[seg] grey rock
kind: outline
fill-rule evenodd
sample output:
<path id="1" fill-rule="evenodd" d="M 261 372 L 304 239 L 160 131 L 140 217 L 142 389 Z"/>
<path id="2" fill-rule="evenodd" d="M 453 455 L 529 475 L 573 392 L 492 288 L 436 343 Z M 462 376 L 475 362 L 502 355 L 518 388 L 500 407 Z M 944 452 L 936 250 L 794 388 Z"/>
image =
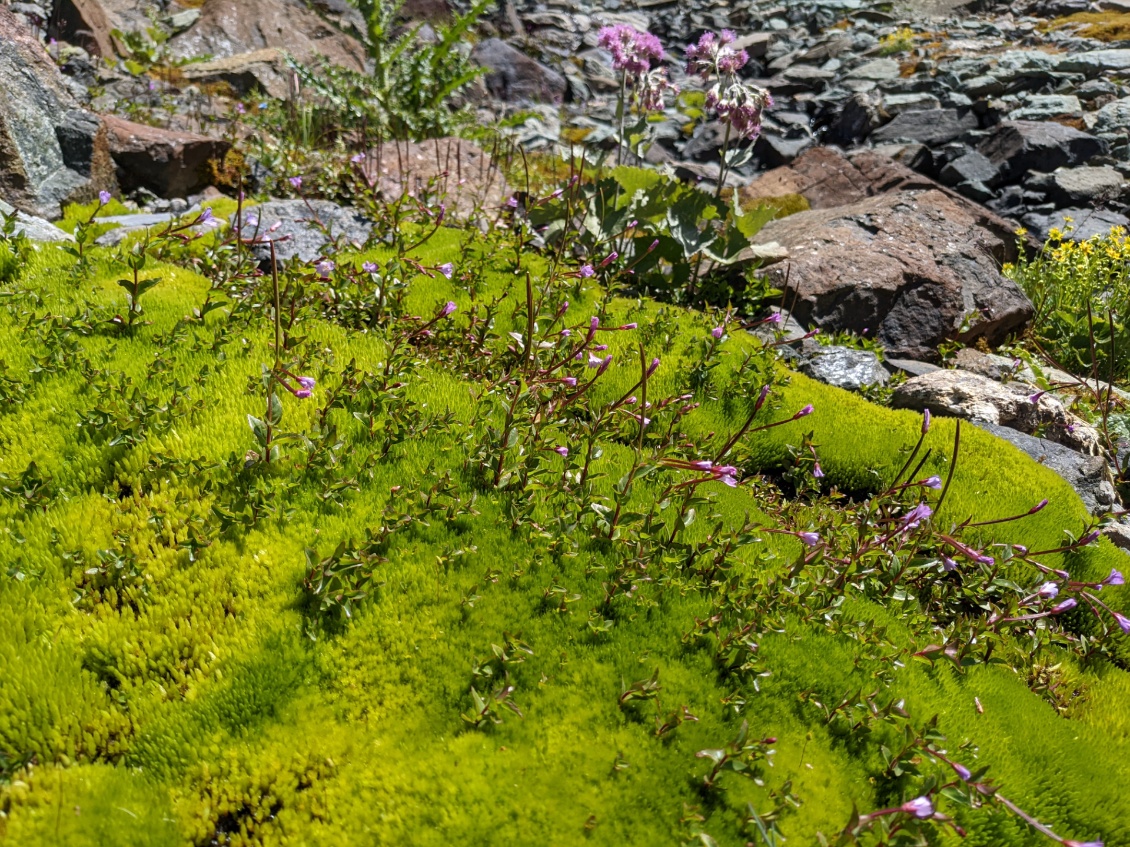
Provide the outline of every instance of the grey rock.
<path id="1" fill-rule="evenodd" d="M 1020 366 L 1017 361 L 1000 355 L 982 352 L 973 348 L 963 348 L 954 355 L 954 363 L 958 369 L 978 374 L 995 381 L 1000 382 L 1017 375 Z"/>
<path id="2" fill-rule="evenodd" d="M 957 369 L 944 369 L 910 379 L 895 388 L 891 400 L 892 407 L 919 410 L 930 409 L 932 413 L 1005 426 L 1026 433 L 1032 433 L 1042 427 L 1047 438 L 1071 448 L 1092 455 L 1099 453 L 1100 438 L 1096 431 L 1068 413 L 1061 402 L 1051 394 L 1037 392 L 1032 386 L 1019 382 L 1001 383 L 979 374 Z"/>
<path id="3" fill-rule="evenodd" d="M 998 95 L 1004 93 L 1007 87 L 1005 82 L 993 75 L 985 75 L 966 80 L 961 83 L 963 89 L 968 96 L 975 98 Z"/>
<path id="4" fill-rule="evenodd" d="M 939 175 L 942 182 L 949 185 L 956 185 L 964 182 L 975 181 L 990 186 L 997 184 L 1000 178 L 999 168 L 980 152 L 972 151 L 946 164 Z"/>
<path id="5" fill-rule="evenodd" d="M 1072 240 L 1083 241 L 1095 236 L 1107 236 L 1112 226 L 1120 226 L 1130 228 L 1130 218 L 1123 214 L 1109 210 L 1085 208 L 1069 208 L 1047 213 L 1033 212 L 1022 216 L 1021 221 L 1039 241 L 1046 240 L 1051 229 L 1056 228 L 1067 232 L 1068 225 L 1066 218 L 1072 218 L 1068 235 Z"/>
<path id="6" fill-rule="evenodd" d="M 113 190 L 116 186 L 104 130 L 98 117 L 81 109 L 66 87 L 65 80 L 41 46 L 7 8 L 0 5 L 0 191 L 10 203 L 28 214 L 49 218 L 59 217 L 61 203 L 93 198 L 100 189 Z"/>
<path id="7" fill-rule="evenodd" d="M 914 92 L 902 94 L 887 94 L 883 96 L 882 103 L 885 110 L 893 116 L 906 112 L 939 109 L 941 104 L 938 98 L 929 92 Z"/>
<path id="8" fill-rule="evenodd" d="M 911 359 L 893 358 L 887 357 L 883 363 L 892 374 L 897 373 L 905 374 L 911 376 L 918 376 L 942 369 L 938 365 Z"/>
<path id="9" fill-rule="evenodd" d="M 472 59 L 488 70 L 484 79 L 488 91 L 496 98 L 506 102 L 562 103 L 568 86 L 564 76 L 532 59 L 506 42 L 496 38 L 488 38 L 476 45 L 472 53 Z"/>
<path id="10" fill-rule="evenodd" d="M 1121 173 L 1112 167 L 1084 167 L 1062 168 L 1053 173 L 1045 190 L 1048 198 L 1062 206 L 1073 206 L 1088 205 L 1098 200 L 1116 198 L 1124 189 L 1125 181 Z"/>
<path id="11" fill-rule="evenodd" d="M 1037 462 L 1051 469 L 1071 485 L 1090 512 L 1100 513 L 1118 505 L 1118 498 L 1110 471 L 1105 460 L 1099 456 L 1088 456 L 1044 438 L 1035 437 L 1004 426 L 981 421 L 974 421 L 980 428 L 1011 444 Z"/>
<path id="12" fill-rule="evenodd" d="M 1052 94 L 1050 95 L 1036 95 L 1031 97 L 1025 105 L 1010 112 L 1008 116 L 1010 120 L 1050 120 L 1057 117 L 1066 116 L 1078 116 L 1082 114 L 1082 105 L 1078 97 L 1072 95 Z"/>
<path id="13" fill-rule="evenodd" d="M 827 346 L 820 345 L 816 351 L 810 355 L 799 365 L 799 369 L 808 376 L 830 385 L 848 390 L 857 391 L 865 387 L 875 385 L 885 385 L 891 376 L 874 352 L 835 345 Z"/>
<path id="14" fill-rule="evenodd" d="M 898 61 L 888 58 L 880 58 L 865 63 L 851 70 L 846 76 L 850 79 L 862 79 L 878 81 L 893 80 L 900 78 L 900 67 Z"/>
<path id="15" fill-rule="evenodd" d="M 1126 134 L 1130 127 L 1130 96 L 1108 103 L 1100 108 L 1096 115 L 1094 124 L 1092 128 L 1094 132 L 1101 135 L 1108 134 Z"/>
<path id="16" fill-rule="evenodd" d="M 276 256 L 281 262 L 297 257 L 300 261 L 309 262 L 321 256 L 327 243 L 326 236 L 314 221 L 319 221 L 328 229 L 334 238 L 343 237 L 350 241 L 363 243 L 368 237 L 373 225 L 355 211 L 326 200 L 272 200 L 244 212 L 258 217 L 258 234 L 275 242 Z M 270 245 L 258 242 L 253 249 L 259 261 L 268 261 L 270 257 Z M 245 224 L 243 234 L 245 238 L 253 236 L 253 228 Z M 276 231 L 267 232 L 276 223 L 282 224 Z M 235 225 L 235 214 L 230 222 Z"/>
<path id="17" fill-rule="evenodd" d="M 1060 167 L 1083 164 L 1093 157 L 1106 152 L 1107 144 L 1098 138 L 1070 127 L 1051 122 L 1003 121 L 995 127 L 991 135 L 978 146 L 978 150 L 1000 169 L 1005 179 L 1017 178 L 1030 171 L 1050 172 Z"/>
<path id="18" fill-rule="evenodd" d="M 46 242 L 73 242 L 74 238 L 71 234 L 61 229 L 43 218 L 18 212 L 15 229 L 16 233 L 21 233 L 33 241 Z M 15 211 L 12 206 L 0 199 L 0 214 L 8 215 Z"/>
<path id="19" fill-rule="evenodd" d="M 1130 70 L 1130 49 L 1104 49 L 1070 54 L 1056 62 L 1056 70 L 1062 72 L 1082 73 L 1089 77 L 1110 71 L 1123 71 Z"/>
<path id="20" fill-rule="evenodd" d="M 923 111 L 902 112 L 889 123 L 873 133 L 872 138 L 875 142 L 912 141 L 932 146 L 947 143 L 979 127 L 978 120 L 972 112 L 964 112 L 954 109 L 932 109 Z"/>

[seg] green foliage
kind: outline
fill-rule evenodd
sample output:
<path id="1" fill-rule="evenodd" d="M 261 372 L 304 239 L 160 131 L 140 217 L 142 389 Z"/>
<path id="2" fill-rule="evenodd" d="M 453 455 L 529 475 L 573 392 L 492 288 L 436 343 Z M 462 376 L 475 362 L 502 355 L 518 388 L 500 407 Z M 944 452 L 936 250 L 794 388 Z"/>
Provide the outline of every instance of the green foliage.
<path id="1" fill-rule="evenodd" d="M 742 261 L 752 236 L 775 216 L 775 208 L 766 205 L 743 211 L 734 192 L 728 202 L 657 171 L 643 168 L 623 166 L 608 171 L 606 176 L 589 182 L 580 180 L 529 209 L 531 225 L 545 228 L 543 235 L 553 248 L 575 245 L 596 264 L 606 255 L 615 252 L 617 261 L 607 273 L 610 277 L 623 269 L 632 271 L 630 277 L 621 276 L 619 281 L 668 298 L 695 297 L 695 289 L 706 268 L 722 271 Z M 706 291 L 709 302 L 757 305 L 758 299 L 770 293 L 754 284 L 722 284 L 714 285 Z"/>
<path id="2" fill-rule="evenodd" d="M 1066 370 L 1085 378 L 1111 379 L 1120 384 L 1130 381 L 1130 275 L 1126 267 L 1130 249 L 1125 232 L 1117 226 L 1107 236 L 1095 236 L 1084 241 L 1071 240 L 1066 233 L 1054 229 L 1047 243 L 1033 259 L 1021 258 L 1018 264 L 1004 267 L 1005 273 L 1023 287 L 1036 309 L 1031 332 L 1032 340 Z"/>
<path id="3" fill-rule="evenodd" d="M 450 25 L 436 27 L 434 38 L 422 37 L 422 23 L 398 34 L 398 15 L 402 3 L 385 0 L 361 0 L 360 8 L 368 23 L 366 46 L 373 62 L 373 72 L 360 73 L 325 62 L 309 66 L 289 60 L 311 99 L 302 119 L 340 132 L 363 131 L 371 138 L 416 140 L 453 134 L 459 115 L 452 107 L 452 100 L 483 71 L 472 64 L 464 37 L 488 6 L 488 0 L 478 0 L 466 14 L 457 16 Z"/>

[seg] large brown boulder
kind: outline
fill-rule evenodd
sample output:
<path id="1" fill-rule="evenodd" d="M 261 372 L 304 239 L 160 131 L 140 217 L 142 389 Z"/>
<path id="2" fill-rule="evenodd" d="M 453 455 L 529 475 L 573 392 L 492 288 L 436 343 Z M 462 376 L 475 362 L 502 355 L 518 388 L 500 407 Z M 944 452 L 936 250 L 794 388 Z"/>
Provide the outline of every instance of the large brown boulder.
<path id="1" fill-rule="evenodd" d="M 879 339 L 893 357 L 935 360 L 939 343 L 951 338 L 970 344 L 980 337 L 996 344 L 1023 327 L 1032 316 L 1032 305 L 1016 284 L 1001 275 L 998 263 L 1010 252 L 1009 235 L 1001 235 L 983 226 L 979 215 L 941 190 L 928 188 L 880 194 L 839 206 L 802 212 L 770 223 L 755 238 L 760 243 L 777 242 L 789 250 L 790 261 L 776 265 L 768 273 L 776 286 L 785 290 L 785 301 L 800 321 L 830 331 L 847 330 Z"/>
<path id="2" fill-rule="evenodd" d="M 301 62 L 308 62 L 320 55 L 338 65 L 360 71 L 364 68 L 365 51 L 360 42 L 329 23 L 299 0 L 206 0 L 201 10 L 201 16 L 190 28 L 168 41 L 172 58 L 190 59 L 209 54 L 214 59 L 226 58 L 267 48 L 283 49 Z"/>
<path id="3" fill-rule="evenodd" d="M 102 189 L 112 190 L 116 187 L 104 129 L 99 117 L 82 109 L 67 88 L 60 73 L 47 56 L 41 44 L 5 6 L 0 6 L 0 197 L 24 212 L 48 218 L 59 217 L 61 203 L 90 200 Z"/>
<path id="4" fill-rule="evenodd" d="M 117 168 L 117 175 L 123 189 L 127 191 L 143 187 L 162 197 L 183 197 L 201 190 L 211 182 L 208 161 L 221 160 L 230 146 L 229 142 L 192 133 L 172 131 L 134 123 L 120 118 L 108 116 L 104 118 L 107 129 L 110 151 Z"/>
<path id="5" fill-rule="evenodd" d="M 498 166 L 488 154 L 471 141 L 454 138 L 445 138 L 414 143 L 387 142 L 371 150 L 360 167 L 386 200 L 394 200 L 406 193 L 421 198 L 428 195 L 445 204 L 449 214 L 459 217 L 467 217 L 479 209 L 497 212 L 509 197 L 510 189 Z"/>
<path id="6" fill-rule="evenodd" d="M 978 205 L 901 163 L 872 150 L 861 150 L 847 156 L 835 148 L 819 147 L 806 151 L 789 165 L 770 170 L 739 190 L 739 197 L 747 208 L 760 200 L 790 194 L 803 195 L 812 209 L 826 209 L 850 204 L 882 194 L 914 190 L 934 190 L 942 192 L 976 222 L 977 227 L 990 233 L 998 262 L 1014 262 L 1017 257 L 1015 232 L 1017 225 Z"/>

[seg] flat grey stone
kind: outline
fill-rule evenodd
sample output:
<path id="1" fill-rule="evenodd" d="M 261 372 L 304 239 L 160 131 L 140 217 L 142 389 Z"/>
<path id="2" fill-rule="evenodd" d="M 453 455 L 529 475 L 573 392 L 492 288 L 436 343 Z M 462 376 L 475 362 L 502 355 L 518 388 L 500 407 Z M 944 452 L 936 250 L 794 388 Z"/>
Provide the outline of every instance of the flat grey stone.
<path id="1" fill-rule="evenodd" d="M 874 352 L 833 345 L 819 347 L 799 365 L 799 369 L 808 376 L 830 385 L 848 390 L 857 391 L 867 386 L 876 385 L 885 385 L 891 376 Z"/>
<path id="2" fill-rule="evenodd" d="M 325 200 L 272 200 L 244 211 L 245 220 L 243 238 L 251 238 L 257 230 L 246 223 L 248 214 L 257 216 L 259 237 L 274 241 L 277 260 L 283 261 L 298 257 L 300 261 L 309 262 L 321 256 L 328 240 L 317 224 L 318 220 L 329 230 L 332 237 L 344 236 L 347 240 L 362 243 L 367 239 L 372 226 L 359 212 Z M 256 243 L 252 249 L 260 262 L 270 259 L 270 244 Z M 268 231 L 277 223 L 281 225 L 275 231 Z"/>
<path id="3" fill-rule="evenodd" d="M 59 242 L 74 241 L 74 237 L 45 219 L 22 212 L 18 212 L 15 230 L 33 241 L 46 242 Z M 0 213 L 7 215 L 13 211 L 13 207 L 0 199 Z"/>

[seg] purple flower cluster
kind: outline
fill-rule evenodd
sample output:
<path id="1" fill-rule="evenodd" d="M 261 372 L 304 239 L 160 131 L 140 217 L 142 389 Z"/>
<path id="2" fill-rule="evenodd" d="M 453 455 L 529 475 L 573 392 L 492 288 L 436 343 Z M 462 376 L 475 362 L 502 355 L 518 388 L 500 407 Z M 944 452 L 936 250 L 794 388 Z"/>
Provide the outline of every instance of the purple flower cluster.
<path id="1" fill-rule="evenodd" d="M 598 45 L 612 53 L 613 67 L 632 76 L 638 77 L 648 73 L 652 60 L 661 60 L 663 52 L 662 45 L 656 36 L 647 32 L 642 32 L 626 24 L 603 27 L 598 33 Z"/>
<path id="2" fill-rule="evenodd" d="M 688 47 L 686 51 L 687 63 L 686 70 L 688 74 L 701 76 L 704 80 L 713 75 L 734 75 L 750 60 L 746 50 L 735 50 L 733 46 L 737 36 L 730 30 L 723 29 L 720 35 L 710 32 L 703 34 L 697 43 Z"/>
<path id="3" fill-rule="evenodd" d="M 665 95 L 669 92 L 673 96 L 678 96 L 679 88 L 668 80 L 666 68 L 659 68 L 639 75 L 635 92 L 635 96 L 640 109 L 644 111 L 663 111 L 665 107 Z"/>
<path id="4" fill-rule="evenodd" d="M 762 116 L 764 109 L 772 105 L 772 98 L 768 91 L 750 83 L 735 82 L 723 88 L 720 82 L 711 87 L 706 94 L 706 105 L 716 111 L 720 120 L 731 127 L 738 137 L 753 140 L 759 136 L 761 130 Z"/>

